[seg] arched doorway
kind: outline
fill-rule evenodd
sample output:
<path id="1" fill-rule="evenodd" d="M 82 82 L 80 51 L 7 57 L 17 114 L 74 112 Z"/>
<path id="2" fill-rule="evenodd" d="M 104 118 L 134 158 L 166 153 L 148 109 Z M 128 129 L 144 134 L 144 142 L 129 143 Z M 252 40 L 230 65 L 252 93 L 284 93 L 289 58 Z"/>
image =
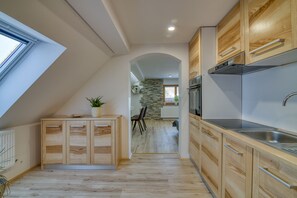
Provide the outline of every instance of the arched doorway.
<path id="1" fill-rule="evenodd" d="M 181 78 L 180 79 L 181 67 L 181 60 L 171 55 L 163 53 L 148 53 L 137 57 L 130 61 L 130 75 L 131 91 L 129 109 L 131 113 L 131 121 L 129 124 L 130 133 L 131 153 L 179 153 L 180 131 L 179 125 L 181 112 L 179 104 L 179 97 Z"/>

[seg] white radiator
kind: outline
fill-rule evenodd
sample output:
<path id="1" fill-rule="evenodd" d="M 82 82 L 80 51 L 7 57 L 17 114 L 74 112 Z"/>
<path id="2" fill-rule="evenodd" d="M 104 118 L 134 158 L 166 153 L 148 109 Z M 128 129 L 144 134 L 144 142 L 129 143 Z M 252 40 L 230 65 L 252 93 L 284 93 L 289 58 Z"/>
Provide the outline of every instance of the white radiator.
<path id="1" fill-rule="evenodd" d="M 15 161 L 15 132 L 12 130 L 6 130 L 4 131 L 0 131 L 0 171 L 5 170 L 9 168 L 14 165 Z"/>

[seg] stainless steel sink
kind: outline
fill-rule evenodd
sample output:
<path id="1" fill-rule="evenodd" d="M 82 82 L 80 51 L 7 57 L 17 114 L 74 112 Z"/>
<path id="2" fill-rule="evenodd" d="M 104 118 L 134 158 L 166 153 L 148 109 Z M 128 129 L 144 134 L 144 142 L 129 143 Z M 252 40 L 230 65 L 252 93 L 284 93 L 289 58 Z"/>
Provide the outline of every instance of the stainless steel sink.
<path id="1" fill-rule="evenodd" d="M 245 135 L 258 140 L 273 144 L 293 143 L 297 143 L 297 137 L 292 136 L 287 134 L 275 131 L 255 131 L 251 132 L 241 132 L 241 134 Z"/>

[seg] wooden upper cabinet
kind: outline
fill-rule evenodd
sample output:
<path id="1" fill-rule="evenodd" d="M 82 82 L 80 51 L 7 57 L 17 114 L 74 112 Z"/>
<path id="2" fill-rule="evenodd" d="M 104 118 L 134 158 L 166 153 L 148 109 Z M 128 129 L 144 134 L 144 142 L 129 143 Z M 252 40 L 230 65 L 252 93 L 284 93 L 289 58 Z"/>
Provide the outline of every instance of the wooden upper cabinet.
<path id="1" fill-rule="evenodd" d="M 256 62 L 264 59 L 287 51 L 297 47 L 296 45 L 297 11 L 297 0 L 245 0 L 245 25 L 248 27 L 246 43 L 246 50 L 247 64 Z"/>
<path id="2" fill-rule="evenodd" d="M 196 33 L 194 35 L 189 43 L 189 79 L 191 79 L 199 75 L 201 75 L 201 68 L 200 51 L 200 29 L 198 29 Z"/>
<path id="3" fill-rule="evenodd" d="M 240 1 L 240 2 L 235 5 L 232 9 L 219 23 L 216 28 L 217 48 L 217 63 L 219 63 L 239 53 L 240 52 L 244 51 L 244 13 L 243 4 L 244 4 L 243 0 Z"/>

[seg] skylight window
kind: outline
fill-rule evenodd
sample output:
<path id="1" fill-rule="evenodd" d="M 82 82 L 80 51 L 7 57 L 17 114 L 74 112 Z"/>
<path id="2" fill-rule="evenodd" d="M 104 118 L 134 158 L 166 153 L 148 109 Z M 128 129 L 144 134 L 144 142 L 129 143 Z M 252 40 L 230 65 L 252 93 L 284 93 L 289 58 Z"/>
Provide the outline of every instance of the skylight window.
<path id="1" fill-rule="evenodd" d="M 0 34 L 0 67 L 1 68 L 6 60 L 17 51 L 17 50 L 22 44 L 22 43 L 18 41 L 5 36 L 5 35 Z"/>
<path id="2" fill-rule="evenodd" d="M 21 58 L 32 46 L 34 44 L 32 40 L 27 38 L 20 32 L 15 31 L 12 27 L 6 28 L 0 24 L 0 80 L 7 74 L 12 67 L 16 65 L 16 64 Z"/>

